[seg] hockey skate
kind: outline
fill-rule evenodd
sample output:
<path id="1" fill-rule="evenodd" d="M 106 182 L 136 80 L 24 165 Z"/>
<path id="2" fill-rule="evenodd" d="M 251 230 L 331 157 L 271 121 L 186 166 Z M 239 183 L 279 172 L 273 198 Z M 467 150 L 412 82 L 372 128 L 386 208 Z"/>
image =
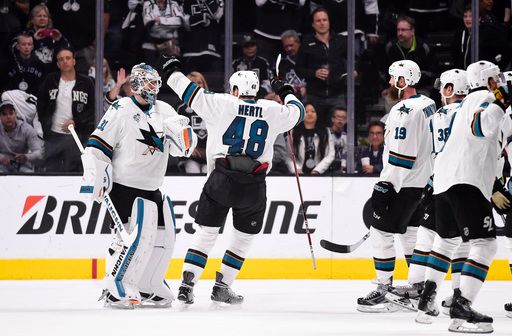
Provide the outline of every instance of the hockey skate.
<path id="1" fill-rule="evenodd" d="M 453 300 L 453 296 L 449 296 L 442 301 L 441 306 L 442 307 L 441 309 L 443 313 L 444 314 L 448 316 L 451 314 L 449 313 Z"/>
<path id="2" fill-rule="evenodd" d="M 125 309 L 133 309 L 140 304 L 140 299 L 133 297 L 122 298 L 124 299 L 118 298 L 112 294 L 106 289 L 104 289 L 100 297 L 99 297 L 98 301 L 105 300 L 104 307 L 108 308 Z"/>
<path id="3" fill-rule="evenodd" d="M 399 310 L 399 306 L 396 305 L 390 302 L 387 302 L 385 298 L 386 293 L 392 288 L 390 284 L 378 284 L 377 289 L 372 291 L 364 297 L 358 298 L 357 303 L 358 303 L 357 310 L 361 312 L 372 313 L 386 313 L 395 312 Z"/>
<path id="4" fill-rule="evenodd" d="M 433 317 L 437 317 L 439 314 L 439 309 L 435 301 L 436 295 L 436 290 L 437 286 L 435 282 L 427 280 L 424 285 L 423 291 L 419 299 L 418 306 L 418 313 L 415 319 L 416 323 L 427 324 L 432 324 Z"/>
<path id="5" fill-rule="evenodd" d="M 469 333 L 492 333 L 493 329 L 492 325 L 493 321 L 492 317 L 484 315 L 471 308 L 471 301 L 461 296 L 461 292 L 460 289 L 455 289 L 454 292 L 453 301 L 450 310 L 450 317 L 452 321 L 448 329 L 450 332 Z"/>
<path id="6" fill-rule="evenodd" d="M 504 305 L 504 308 L 506 312 L 506 316 L 510 318 L 512 318 L 512 303 L 508 303 Z"/>
<path id="7" fill-rule="evenodd" d="M 242 304 L 244 299 L 243 296 L 237 294 L 233 292 L 229 286 L 223 282 L 222 283 L 223 276 L 220 272 L 216 272 L 216 281 L 211 295 L 211 299 L 216 305 L 224 303 L 231 305 L 238 305 Z"/>
<path id="8" fill-rule="evenodd" d="M 142 308 L 168 308 L 172 306 L 172 304 L 173 298 L 166 298 L 159 296 L 155 294 L 144 293 L 140 293 L 142 299 L 140 304 Z"/>
<path id="9" fill-rule="evenodd" d="M 186 305 L 190 305 L 194 303 L 194 299 L 193 290 L 194 285 L 193 281 L 194 275 L 193 273 L 188 271 L 184 271 L 183 274 L 183 279 L 181 284 L 179 288 L 178 297 L 177 297 L 179 301 Z"/>
<path id="10" fill-rule="evenodd" d="M 417 311 L 418 304 L 419 298 L 424 288 L 424 283 L 420 282 L 410 285 L 410 284 L 403 286 L 398 286 L 391 288 L 389 292 L 385 295 L 385 299 L 390 302 L 412 311 Z"/>

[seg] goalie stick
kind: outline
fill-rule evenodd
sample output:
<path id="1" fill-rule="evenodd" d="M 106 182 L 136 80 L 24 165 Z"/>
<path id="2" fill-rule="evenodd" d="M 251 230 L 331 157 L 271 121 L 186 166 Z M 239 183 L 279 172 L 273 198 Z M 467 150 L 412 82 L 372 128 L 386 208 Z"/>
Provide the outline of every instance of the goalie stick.
<path id="1" fill-rule="evenodd" d="M 114 223 L 116 229 L 119 236 L 125 245 L 126 244 L 131 245 L 135 239 L 137 235 L 136 234 L 130 234 L 126 231 L 124 226 L 117 211 L 108 194 L 104 194 L 104 201 L 108 211 Z M 84 153 L 84 148 L 75 130 L 73 125 L 71 123 L 68 128 L 75 142 L 81 153 Z M 134 230 L 134 233 L 138 231 Z"/>
<path id="2" fill-rule="evenodd" d="M 370 232 L 368 232 L 357 242 L 351 245 L 346 245 L 338 244 L 322 239 L 320 242 L 320 244 L 323 248 L 332 252 L 341 253 L 350 253 L 354 251 L 363 243 L 370 237 Z"/>

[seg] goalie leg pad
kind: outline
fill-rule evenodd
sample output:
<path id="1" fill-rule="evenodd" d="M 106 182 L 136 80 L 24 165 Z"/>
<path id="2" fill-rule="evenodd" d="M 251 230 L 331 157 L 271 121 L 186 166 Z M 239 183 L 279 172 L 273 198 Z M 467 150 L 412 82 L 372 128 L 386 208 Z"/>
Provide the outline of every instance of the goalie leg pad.
<path id="1" fill-rule="evenodd" d="M 136 235 L 133 243 L 128 246 L 121 241 L 117 241 L 118 248 L 113 250 L 109 257 L 111 260 L 107 262 L 107 275 L 105 279 L 107 290 L 117 298 L 121 299 L 134 297 L 140 300 L 138 285 L 151 255 L 152 248 L 155 240 L 158 215 L 157 205 L 153 202 L 139 197 L 137 197 L 133 203 L 129 226 L 134 230 L 130 233 Z"/>
<path id="2" fill-rule="evenodd" d="M 222 282 L 230 286 L 231 286 L 238 274 L 241 268 L 255 236 L 255 234 L 250 234 L 244 233 L 234 228 L 231 243 L 226 251 L 222 261 L 220 272 L 223 275 Z"/>
<path id="3" fill-rule="evenodd" d="M 165 280 L 165 275 L 173 253 L 176 239 L 176 225 L 172 202 L 168 196 L 165 196 L 162 207 L 164 226 L 157 226 L 155 241 L 148 263 L 139 283 L 139 287 L 140 291 L 146 294 L 151 294 L 141 301 L 143 305 L 149 305 L 157 307 L 169 307 L 174 298 L 173 294 Z"/>

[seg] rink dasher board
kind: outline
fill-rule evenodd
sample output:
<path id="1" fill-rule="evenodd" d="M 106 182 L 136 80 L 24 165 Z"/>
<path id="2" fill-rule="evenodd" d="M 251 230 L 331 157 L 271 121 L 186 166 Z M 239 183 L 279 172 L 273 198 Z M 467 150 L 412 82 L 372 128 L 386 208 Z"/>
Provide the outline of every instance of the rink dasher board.
<path id="1" fill-rule="evenodd" d="M 313 270 L 302 218 L 299 213 L 300 203 L 295 177 L 267 177 L 267 208 L 262 230 L 255 240 L 239 277 L 251 279 L 369 279 L 374 277 L 371 247 L 367 240 L 356 252 L 348 254 L 335 254 L 321 248 L 318 241 L 325 239 L 335 242 L 350 244 L 360 239 L 368 231 L 362 220 L 362 210 L 372 191 L 376 178 L 358 177 L 300 177 L 301 184 L 312 237 L 315 255 L 318 260 L 318 270 Z M 0 279 L 89 279 L 101 278 L 105 271 L 104 257 L 110 242 L 110 233 L 105 221 L 106 212 L 104 207 L 86 200 L 78 193 L 80 186 L 80 176 L 0 176 L 0 208 L 2 227 L 0 238 Z M 165 178 L 161 191 L 172 198 L 176 217 L 177 239 L 172 262 L 167 274 L 170 279 L 178 277 L 185 254 L 195 231 L 193 221 L 199 196 L 206 180 L 206 176 L 170 176 Z M 232 224 L 229 214 L 226 225 L 209 257 L 209 262 L 204 274 L 205 278 L 212 278 L 229 243 Z M 505 244 L 500 237 L 499 250 L 488 277 L 494 279 L 510 279 Z M 397 277 L 406 277 L 406 266 L 402 259 L 397 264 Z M 403 253 L 398 245 L 397 258 L 403 258 Z M 498 225 L 503 225 L 499 217 L 495 216 Z"/>

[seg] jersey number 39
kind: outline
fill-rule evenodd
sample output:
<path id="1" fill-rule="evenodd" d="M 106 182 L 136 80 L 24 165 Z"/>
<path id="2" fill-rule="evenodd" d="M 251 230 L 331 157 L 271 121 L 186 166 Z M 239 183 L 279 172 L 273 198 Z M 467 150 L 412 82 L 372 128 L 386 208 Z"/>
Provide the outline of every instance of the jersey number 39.
<path id="1" fill-rule="evenodd" d="M 229 155 L 241 154 L 244 150 L 246 155 L 250 156 L 251 158 L 256 159 L 263 153 L 268 132 L 268 123 L 264 120 L 255 120 L 250 125 L 249 137 L 247 140 L 247 146 L 244 147 L 246 141 L 243 137 L 246 123 L 246 118 L 238 116 L 231 123 L 226 131 L 223 135 L 223 144 L 229 146 L 228 151 Z"/>

